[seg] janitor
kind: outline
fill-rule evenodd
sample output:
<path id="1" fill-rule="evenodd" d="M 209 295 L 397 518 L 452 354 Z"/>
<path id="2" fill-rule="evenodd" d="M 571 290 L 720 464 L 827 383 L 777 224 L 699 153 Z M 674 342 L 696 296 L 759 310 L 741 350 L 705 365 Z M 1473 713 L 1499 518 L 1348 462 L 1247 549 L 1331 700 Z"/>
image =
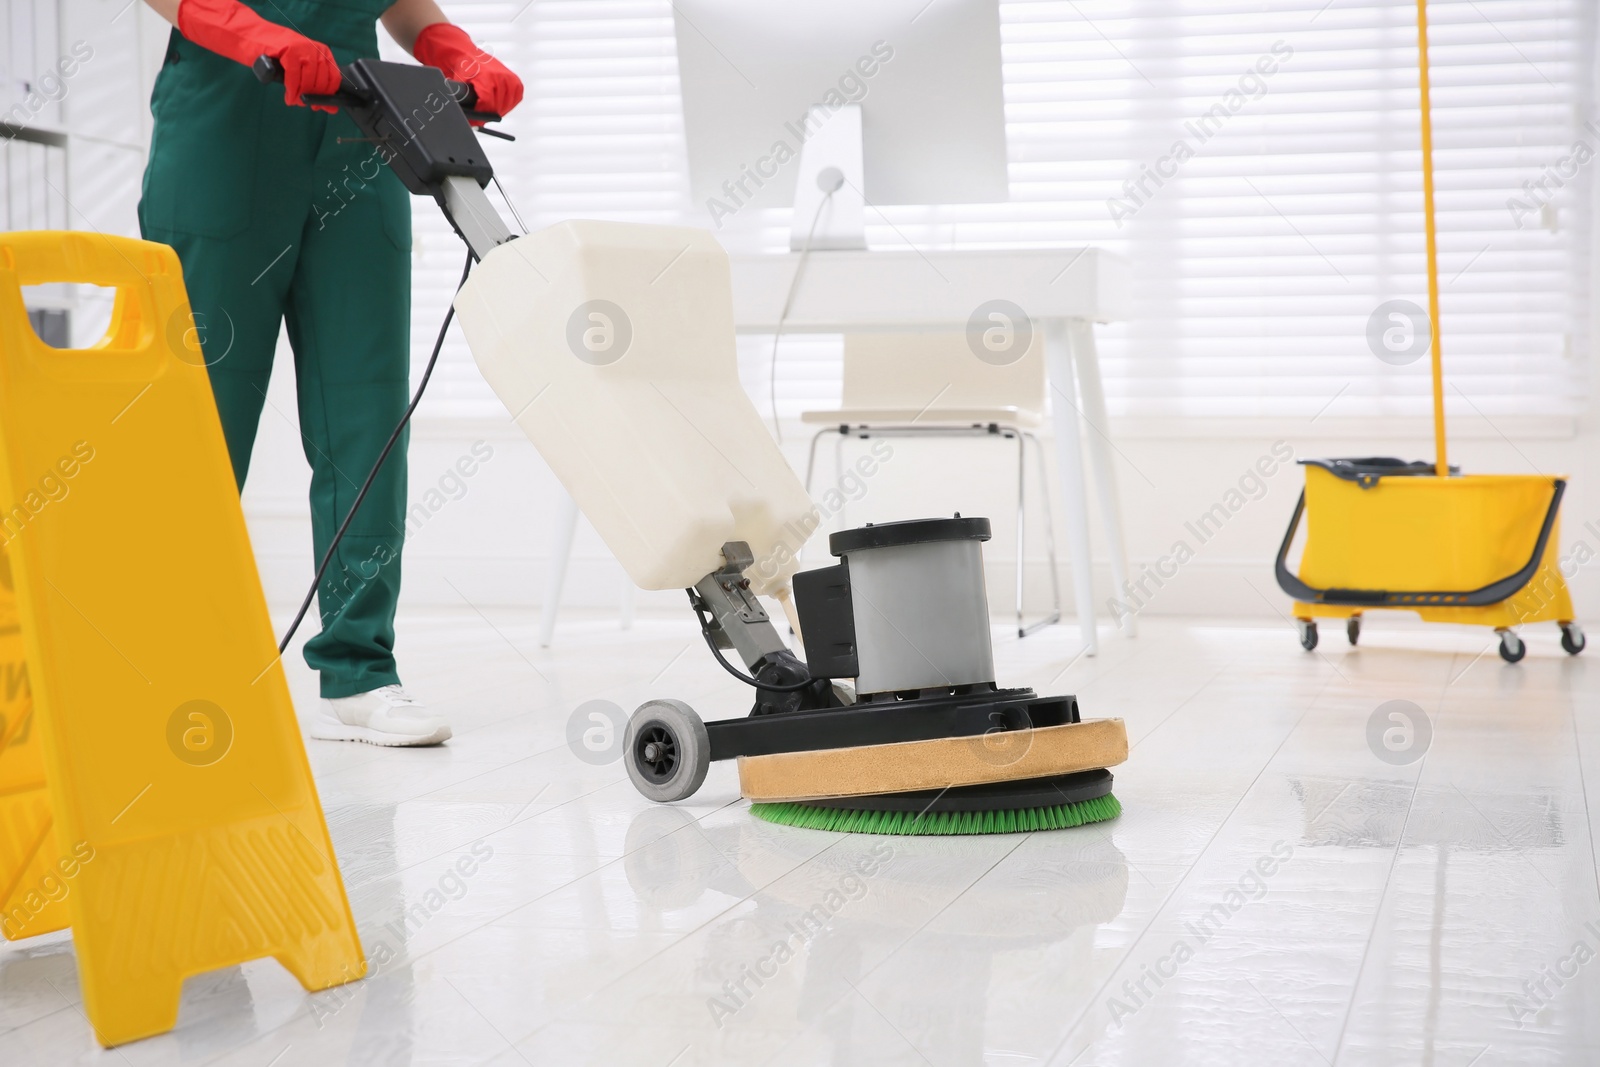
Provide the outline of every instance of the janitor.
<path id="1" fill-rule="evenodd" d="M 302 99 L 338 91 L 341 64 L 377 55 L 376 21 L 419 61 L 473 87 L 481 110 L 506 114 L 522 100 L 520 79 L 449 22 L 433 0 L 146 0 L 175 27 L 152 96 L 154 128 L 138 216 L 144 238 L 172 245 L 178 253 L 237 483 L 244 487 L 281 324 L 286 324 L 294 359 L 303 450 L 312 469 L 310 499 L 315 557 L 319 561 L 408 402 L 411 221 L 409 195 L 348 117 Z M 451 736 L 447 719 L 429 711 L 401 686 L 393 652 L 405 522 L 406 466 L 402 439 L 377 478 L 318 589 L 322 631 L 305 644 L 305 661 L 320 673 L 322 703 L 311 729 L 312 737 L 393 745 L 435 745 Z M 249 68 L 262 55 L 276 58 L 284 70 L 284 86 L 262 85 Z"/>

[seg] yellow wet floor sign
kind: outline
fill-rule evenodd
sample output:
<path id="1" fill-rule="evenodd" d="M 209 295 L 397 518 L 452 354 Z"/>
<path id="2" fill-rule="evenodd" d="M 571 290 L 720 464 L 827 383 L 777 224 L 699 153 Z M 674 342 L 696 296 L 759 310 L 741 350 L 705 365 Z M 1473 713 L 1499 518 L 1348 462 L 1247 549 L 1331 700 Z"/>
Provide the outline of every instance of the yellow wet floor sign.
<path id="1" fill-rule="evenodd" d="M 70 924 L 65 899 L 77 872 L 77 863 L 56 850 L 46 784 L 42 736 L 34 721 L 23 646 L 8 557 L 0 550 L 0 937 L 10 941 L 65 928 Z"/>
<path id="2" fill-rule="evenodd" d="M 362 977 L 365 964 L 288 693 L 175 253 L 164 245 L 64 231 L 0 235 L 0 517 L 27 675 L 16 691 L 0 688 L 6 746 L 0 754 L 0 892 L 8 911 L 4 934 L 26 936 L 71 924 L 86 1012 L 102 1044 L 113 1045 L 172 1029 L 185 976 L 274 956 L 310 991 Z M 19 286 L 76 281 L 118 290 L 106 338 L 89 350 L 45 347 L 29 326 Z M 0 620 L 0 687 L 13 677 L 16 642 Z"/>

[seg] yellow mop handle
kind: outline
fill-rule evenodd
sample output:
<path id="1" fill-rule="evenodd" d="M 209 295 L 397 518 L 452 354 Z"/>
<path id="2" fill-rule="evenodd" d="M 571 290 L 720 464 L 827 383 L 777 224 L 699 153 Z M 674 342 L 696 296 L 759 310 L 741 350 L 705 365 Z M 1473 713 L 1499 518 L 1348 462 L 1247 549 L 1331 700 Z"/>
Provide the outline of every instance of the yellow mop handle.
<path id="1" fill-rule="evenodd" d="M 1426 0 L 1417 0 L 1419 75 L 1421 114 L 1421 137 L 1428 285 L 1434 428 L 1436 451 L 1436 476 L 1447 477 L 1449 473 L 1446 447 L 1445 418 L 1442 372 L 1440 313 L 1433 171 L 1431 113 Z"/>

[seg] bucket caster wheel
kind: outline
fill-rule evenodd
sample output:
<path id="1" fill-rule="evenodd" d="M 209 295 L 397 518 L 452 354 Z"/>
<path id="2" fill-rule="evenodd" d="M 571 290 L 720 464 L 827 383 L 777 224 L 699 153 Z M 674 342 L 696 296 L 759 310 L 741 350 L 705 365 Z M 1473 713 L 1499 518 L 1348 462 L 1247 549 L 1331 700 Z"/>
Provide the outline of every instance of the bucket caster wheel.
<path id="1" fill-rule="evenodd" d="M 625 736 L 625 762 L 629 778 L 643 796 L 660 803 L 682 800 L 694 794 L 706 777 L 710 763 L 708 734 L 702 719 L 686 704 L 677 700 L 658 699 L 648 701 L 637 709 L 630 720 Z"/>
<path id="2" fill-rule="evenodd" d="M 1307 651 L 1311 651 L 1316 648 L 1318 641 L 1318 629 L 1315 621 L 1308 619 L 1296 619 L 1295 624 L 1302 647 Z"/>
<path id="3" fill-rule="evenodd" d="M 1579 624 L 1575 622 L 1561 624 L 1561 647 L 1570 655 L 1578 655 L 1586 648 L 1586 638 Z"/>
<path id="4" fill-rule="evenodd" d="M 1499 646 L 1499 656 L 1508 663 L 1516 663 L 1522 660 L 1526 653 L 1526 645 L 1516 634 L 1509 630 L 1499 630 L 1500 641 Z"/>
<path id="5" fill-rule="evenodd" d="M 1352 646 L 1357 646 L 1361 630 L 1361 619 L 1359 615 L 1352 615 L 1347 619 L 1346 626 L 1346 632 L 1348 643 Z"/>

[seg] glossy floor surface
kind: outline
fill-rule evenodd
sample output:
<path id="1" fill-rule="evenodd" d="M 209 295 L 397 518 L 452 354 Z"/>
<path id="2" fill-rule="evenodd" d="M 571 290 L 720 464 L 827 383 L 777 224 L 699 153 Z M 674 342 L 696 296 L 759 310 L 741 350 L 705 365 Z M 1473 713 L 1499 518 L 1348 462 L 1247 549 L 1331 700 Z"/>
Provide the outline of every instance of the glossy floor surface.
<path id="1" fill-rule="evenodd" d="M 1123 716 L 1134 748 L 1115 785 L 1126 812 L 1115 821 L 1073 830 L 977 838 L 879 838 L 776 827 L 750 817 L 730 766 L 718 765 L 693 801 L 665 808 L 641 800 L 606 747 L 602 700 L 630 709 L 649 695 L 683 697 L 710 719 L 742 713 L 747 693 L 713 665 L 687 619 L 565 623 L 552 650 L 538 650 L 533 616 L 493 611 L 402 619 L 403 666 L 410 686 L 455 719 L 456 739 L 432 751 L 307 742 L 373 976 L 355 985 L 308 996 L 270 959 L 189 980 L 176 1032 L 109 1052 L 95 1049 L 82 1014 L 71 942 L 65 933 L 0 947 L 0 1065 L 63 1063 L 289 1065 L 467 1063 L 685 1067 L 692 1064 L 1230 1064 L 1600 1064 L 1600 903 L 1594 842 L 1600 786 L 1600 653 L 1564 656 L 1553 626 L 1536 628 L 1520 666 L 1503 665 L 1485 633 L 1371 626 L 1356 651 L 1326 626 L 1316 654 L 1303 653 L 1289 628 L 1149 620 L 1135 641 L 1107 635 L 1097 659 L 1074 659 L 1076 632 L 1062 626 L 1023 641 L 995 632 L 1001 681 L 1080 695 L 1087 716 Z M 298 666 L 292 678 L 304 716 L 313 708 L 313 680 Z"/>

